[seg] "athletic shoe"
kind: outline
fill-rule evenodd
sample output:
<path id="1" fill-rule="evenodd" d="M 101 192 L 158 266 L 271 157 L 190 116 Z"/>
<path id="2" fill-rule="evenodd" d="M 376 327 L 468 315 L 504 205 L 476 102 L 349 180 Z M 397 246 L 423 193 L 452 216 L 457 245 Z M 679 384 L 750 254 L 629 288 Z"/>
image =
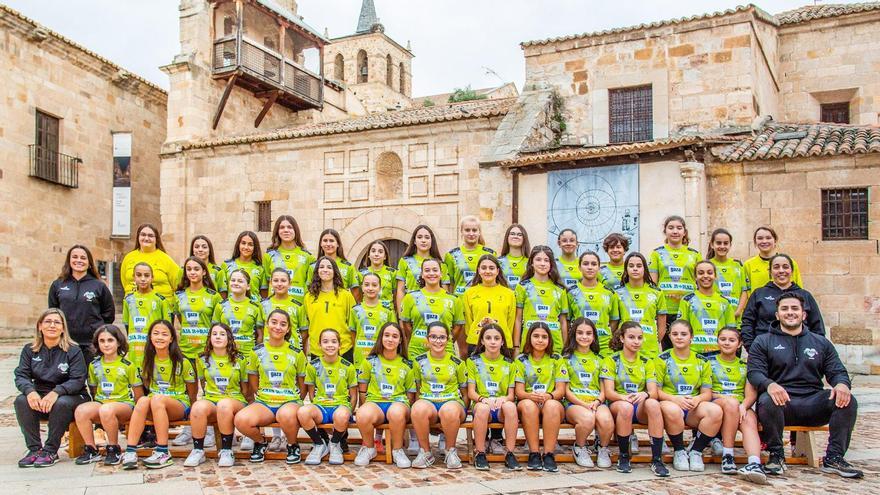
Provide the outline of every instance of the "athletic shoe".
<path id="1" fill-rule="evenodd" d="M 267 449 L 267 444 L 264 442 L 254 442 L 252 451 L 249 457 L 250 462 L 256 463 L 260 463 L 264 462 Z M 244 440 L 241 444 L 244 445 Z"/>
<path id="2" fill-rule="evenodd" d="M 344 463 L 343 451 L 340 443 L 331 442 L 329 445 L 329 459 L 328 461 L 330 465 L 340 465 Z"/>
<path id="3" fill-rule="evenodd" d="M 204 439 L 204 443 L 203 445 L 205 449 L 212 448 L 216 448 L 216 438 L 214 430 L 214 427 L 210 426 L 207 429 L 206 435 Z"/>
<path id="4" fill-rule="evenodd" d="M 670 475 L 668 470 L 662 460 L 656 459 L 651 462 L 651 469 L 654 474 L 659 477 L 667 477 Z"/>
<path id="5" fill-rule="evenodd" d="M 297 464 L 301 461 L 301 452 L 299 444 L 288 444 L 286 447 L 287 454 L 285 460 L 288 465 Z"/>
<path id="6" fill-rule="evenodd" d="M 722 456 L 721 467 L 721 472 L 724 474 L 737 474 L 737 467 L 733 455 L 728 454 Z"/>
<path id="7" fill-rule="evenodd" d="M 39 451 L 29 451 L 25 456 L 18 461 L 18 465 L 20 468 L 33 467 L 36 459 L 39 454 Z"/>
<path id="8" fill-rule="evenodd" d="M 596 463 L 599 468 L 610 468 L 612 464 L 611 459 L 610 451 L 609 447 L 603 447 L 601 446 L 598 448 L 597 461 Z"/>
<path id="9" fill-rule="evenodd" d="M 268 451 L 273 452 L 281 452 L 286 450 L 287 440 L 285 436 L 282 433 L 281 435 L 273 436 L 268 445 Z"/>
<path id="10" fill-rule="evenodd" d="M 690 467 L 687 451 L 683 450 L 679 450 L 674 452 L 673 457 L 673 468 L 677 471 L 689 471 Z"/>
<path id="11" fill-rule="evenodd" d="M 412 462 L 412 467 L 422 469 L 427 468 L 431 466 L 435 463 L 435 457 L 431 453 L 424 450 L 420 448 L 416 457 Z"/>
<path id="12" fill-rule="evenodd" d="M 507 452 L 505 456 L 505 467 L 510 470 L 514 471 L 518 471 L 522 470 L 522 467 L 516 458 L 516 456 L 511 452 Z"/>
<path id="13" fill-rule="evenodd" d="M 538 452 L 530 452 L 528 456 L 527 469 L 530 470 L 543 470 L 543 464 L 541 454 Z"/>
<path id="14" fill-rule="evenodd" d="M 240 445 L 240 449 L 243 451 L 252 451 L 254 448 L 255 444 L 254 440 L 246 436 L 242 438 Z"/>
<path id="15" fill-rule="evenodd" d="M 757 463 L 750 463 L 738 470 L 738 474 L 742 475 L 748 481 L 758 484 L 765 485 L 769 484 L 766 474 L 761 464 Z"/>
<path id="16" fill-rule="evenodd" d="M 396 449 L 392 451 L 392 458 L 394 462 L 398 468 L 410 468 L 412 464 L 410 460 L 407 455 L 405 450 L 401 448 L 402 449 Z"/>
<path id="17" fill-rule="evenodd" d="M 445 434 L 441 432 L 439 435 L 438 440 L 438 448 L 443 451 L 446 451 L 446 439 Z"/>
<path id="18" fill-rule="evenodd" d="M 193 449 L 189 454 L 184 462 L 184 467 L 196 467 L 203 463 L 207 460 L 203 449 Z"/>
<path id="19" fill-rule="evenodd" d="M 54 465 L 58 462 L 59 458 L 57 453 L 48 452 L 42 449 L 34 461 L 33 466 L 39 468 L 45 467 L 49 467 Z"/>
<path id="20" fill-rule="evenodd" d="M 547 472 L 558 472 L 558 467 L 556 463 L 555 458 L 553 453 L 545 453 L 543 456 L 543 470 Z"/>
<path id="21" fill-rule="evenodd" d="M 697 472 L 703 472 L 705 469 L 702 452 L 694 451 L 690 451 L 688 454 L 689 457 L 690 471 Z"/>
<path id="22" fill-rule="evenodd" d="M 474 461 L 475 469 L 485 471 L 489 470 L 489 464 L 485 452 L 477 452 L 474 457 Z"/>
<path id="23" fill-rule="evenodd" d="M 864 474 L 861 470 L 856 469 L 841 456 L 825 457 L 819 470 L 825 473 L 837 474 L 845 478 L 853 478 L 858 479 L 863 478 Z"/>
<path id="24" fill-rule="evenodd" d="M 446 452 L 445 461 L 447 469 L 458 469 L 462 468 L 462 463 L 457 451 L 457 448 L 453 447 Z"/>
<path id="25" fill-rule="evenodd" d="M 631 454 L 638 454 L 640 450 L 639 440 L 638 440 L 637 436 L 633 433 L 630 440 L 630 450 Z"/>
<path id="26" fill-rule="evenodd" d="M 94 447 L 87 445 L 84 448 L 83 454 L 79 456 L 75 459 L 75 464 L 80 465 L 85 465 L 96 462 L 100 461 L 102 458 L 97 449 Z"/>
<path id="27" fill-rule="evenodd" d="M 711 440 L 709 445 L 711 448 L 714 456 L 723 456 L 723 445 L 720 439 L 716 437 Z"/>
<path id="28" fill-rule="evenodd" d="M 488 446 L 488 452 L 492 454 L 498 455 L 505 454 L 506 450 L 500 439 L 490 439 Z"/>
<path id="29" fill-rule="evenodd" d="M 140 442 L 137 446 L 137 448 L 142 449 L 152 449 L 156 447 L 156 436 L 154 428 L 151 426 L 147 426 L 141 436 Z"/>
<path id="30" fill-rule="evenodd" d="M 329 453 L 329 446 L 324 443 L 320 443 L 314 445 L 310 452 L 305 461 L 305 465 L 319 465 L 324 457 L 326 457 Z"/>
<path id="31" fill-rule="evenodd" d="M 230 467 L 234 465 L 235 461 L 235 455 L 231 449 L 220 449 L 218 456 L 218 467 Z"/>
<path id="32" fill-rule="evenodd" d="M 784 457 L 782 453 L 770 453 L 768 461 L 764 466 L 765 473 L 773 475 L 782 475 L 787 468 L 785 464 Z"/>
<path id="33" fill-rule="evenodd" d="M 105 450 L 106 454 L 103 460 L 103 465 L 117 465 L 121 463 L 121 449 L 119 445 L 108 445 Z"/>
<path id="34" fill-rule="evenodd" d="M 145 467 L 149 469 L 159 469 L 167 467 L 173 465 L 173 458 L 169 452 L 163 452 L 155 451 L 152 455 L 143 461 Z"/>
<path id="35" fill-rule="evenodd" d="M 354 462 L 355 466 L 365 466 L 369 465 L 370 461 L 377 456 L 377 448 L 369 448 L 362 446 L 359 450 Z"/>
<path id="36" fill-rule="evenodd" d="M 590 468 L 594 467 L 594 464 L 587 448 L 588 447 L 573 445 L 573 452 L 576 464 L 582 467 Z"/>
<path id="37" fill-rule="evenodd" d="M 631 473 L 632 471 L 631 462 L 630 457 L 621 455 L 620 457 L 619 455 L 616 471 L 620 473 Z"/>
<path id="38" fill-rule="evenodd" d="M 138 458 L 136 452 L 125 451 L 123 455 L 122 460 L 123 470 L 130 470 L 137 469 L 138 465 Z"/>
<path id="39" fill-rule="evenodd" d="M 182 430 L 171 442 L 172 445 L 177 446 L 185 446 L 189 444 L 192 440 L 192 436 L 191 427 L 185 426 Z"/>

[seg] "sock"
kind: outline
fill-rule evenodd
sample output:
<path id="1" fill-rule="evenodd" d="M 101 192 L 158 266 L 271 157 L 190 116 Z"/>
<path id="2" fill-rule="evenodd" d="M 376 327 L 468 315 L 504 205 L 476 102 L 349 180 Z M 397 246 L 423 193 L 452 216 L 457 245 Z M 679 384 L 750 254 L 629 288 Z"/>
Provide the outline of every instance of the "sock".
<path id="1" fill-rule="evenodd" d="M 137 452 L 137 448 L 136 445 L 128 445 L 126 448 L 126 452 Z"/>
<path id="2" fill-rule="evenodd" d="M 490 432 L 490 437 L 491 439 L 502 440 L 503 438 L 503 429 L 491 429 Z"/>
<path id="3" fill-rule="evenodd" d="M 761 464 L 761 460 L 760 456 L 748 456 L 748 463 L 751 464 Z"/>
<path id="4" fill-rule="evenodd" d="M 318 429 L 319 433 L 321 440 L 322 438 L 323 443 L 328 444 L 329 442 L 329 436 L 326 430 L 324 429 Z"/>
<path id="5" fill-rule="evenodd" d="M 232 450 L 234 435 L 232 434 L 221 434 L 221 449 Z"/>
<path id="6" fill-rule="evenodd" d="M 324 441 L 317 427 L 311 428 L 313 429 L 305 430 L 306 434 L 310 437 L 315 445 L 318 445 L 324 443 Z"/>
<path id="7" fill-rule="evenodd" d="M 713 437 L 704 434 L 698 430 L 692 445 L 691 450 L 697 452 L 701 452 L 705 449 L 709 442 Z"/>
<path id="8" fill-rule="evenodd" d="M 661 459 L 663 442 L 663 436 L 659 437 L 651 437 L 651 444 L 652 460 L 656 460 Z"/>
<path id="9" fill-rule="evenodd" d="M 722 451 L 723 449 L 722 455 L 727 456 L 725 455 L 729 455 L 733 456 L 734 452 L 734 449 L 732 448 L 723 447 Z"/>
<path id="10" fill-rule="evenodd" d="M 683 432 L 675 435 L 671 434 L 668 435 L 672 444 L 674 451 L 679 451 L 685 449 L 683 437 Z"/>
<path id="11" fill-rule="evenodd" d="M 631 435 L 617 435 L 618 444 L 621 457 L 622 456 L 629 457 L 630 455 L 630 439 Z"/>
<path id="12" fill-rule="evenodd" d="M 200 438 L 197 438 L 193 437 L 193 448 L 195 449 L 204 450 L 204 437 Z"/>
<path id="13" fill-rule="evenodd" d="M 332 434 L 331 443 L 340 443 L 340 442 L 344 437 L 344 433 L 346 432 L 338 431 L 334 429 Z"/>
<path id="14" fill-rule="evenodd" d="M 164 453 L 168 453 L 168 448 L 167 444 L 163 445 L 157 444 L 156 449 L 157 452 Z"/>

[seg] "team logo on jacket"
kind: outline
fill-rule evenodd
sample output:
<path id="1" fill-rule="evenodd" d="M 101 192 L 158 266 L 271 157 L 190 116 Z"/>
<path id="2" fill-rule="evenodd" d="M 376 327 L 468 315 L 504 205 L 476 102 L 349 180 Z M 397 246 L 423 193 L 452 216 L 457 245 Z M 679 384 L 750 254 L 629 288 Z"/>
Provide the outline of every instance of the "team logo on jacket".
<path id="1" fill-rule="evenodd" d="M 94 292 L 90 291 L 83 293 L 84 298 L 89 302 L 93 301 L 96 297 L 96 295 Z"/>
<path id="2" fill-rule="evenodd" d="M 57 367 L 62 373 L 67 373 L 69 366 L 67 362 L 61 362 L 63 363 L 59 363 Z"/>
<path id="3" fill-rule="evenodd" d="M 804 353 L 810 360 L 814 360 L 816 356 L 818 353 L 816 349 L 812 348 L 804 348 Z"/>
<path id="4" fill-rule="evenodd" d="M 775 349 L 773 350 L 784 350 L 787 348 L 780 344 L 779 344 L 773 348 Z"/>

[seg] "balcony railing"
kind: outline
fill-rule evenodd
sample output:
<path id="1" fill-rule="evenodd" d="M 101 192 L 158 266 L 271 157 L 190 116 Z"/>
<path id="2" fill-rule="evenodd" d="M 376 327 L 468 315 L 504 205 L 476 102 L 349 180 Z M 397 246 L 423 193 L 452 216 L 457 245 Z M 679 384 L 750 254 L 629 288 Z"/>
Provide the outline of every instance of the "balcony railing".
<path id="1" fill-rule="evenodd" d="M 243 37 L 232 36 L 214 42 L 213 74 L 222 74 L 237 70 L 251 79 L 249 86 L 256 90 L 278 89 L 294 98 L 286 103 L 290 106 L 305 108 L 320 108 L 323 104 L 323 79 L 276 52 Z M 282 98 L 278 100 L 283 104 L 291 98 Z"/>
<path id="2" fill-rule="evenodd" d="M 38 178 L 67 187 L 74 188 L 78 188 L 78 165 L 83 162 L 80 158 L 68 155 L 37 145 L 29 145 L 30 168 L 29 176 Z"/>

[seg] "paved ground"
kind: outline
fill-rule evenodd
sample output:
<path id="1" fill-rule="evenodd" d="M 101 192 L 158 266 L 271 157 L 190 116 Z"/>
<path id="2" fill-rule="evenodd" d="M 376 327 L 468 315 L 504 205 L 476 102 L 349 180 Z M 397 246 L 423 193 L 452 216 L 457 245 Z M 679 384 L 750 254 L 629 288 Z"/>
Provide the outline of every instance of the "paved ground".
<path id="1" fill-rule="evenodd" d="M 880 488 L 880 378 L 859 376 L 855 381 L 855 392 L 862 406 L 849 457 L 852 462 L 866 471 L 866 479 L 859 481 L 849 481 L 805 467 L 792 467 L 786 477 L 774 478 L 771 487 L 759 487 L 733 477 L 721 475 L 715 466 L 708 466 L 705 473 L 680 475 L 674 471 L 671 479 L 657 480 L 644 465 L 637 466 L 632 474 L 622 475 L 610 470 L 585 470 L 573 464 L 562 464 L 559 474 L 509 473 L 494 463 L 490 472 L 477 472 L 471 467 L 449 472 L 441 466 L 426 470 L 402 470 L 376 463 L 367 468 L 356 468 L 349 464 L 331 467 L 288 466 L 278 461 L 255 465 L 240 460 L 234 468 L 220 470 L 212 459 L 197 469 L 183 468 L 181 459 L 172 467 L 157 471 L 128 471 L 99 465 L 77 466 L 63 455 L 60 464 L 48 469 L 19 469 L 14 462 L 23 454 L 24 446 L 15 421 L 12 402 L 17 393 L 8 377 L 0 381 L 0 480 L 3 493 L 53 495 L 130 495 L 163 493 L 181 495 L 312 493 L 453 494 L 527 493 L 532 494 L 559 493 L 581 494 L 585 489 L 598 490 L 605 494 L 633 494 L 642 493 L 687 494 L 783 493 L 788 495 L 822 493 L 879 493 Z M 11 377 L 20 347 L 18 343 L 0 342 L 0 376 Z"/>

